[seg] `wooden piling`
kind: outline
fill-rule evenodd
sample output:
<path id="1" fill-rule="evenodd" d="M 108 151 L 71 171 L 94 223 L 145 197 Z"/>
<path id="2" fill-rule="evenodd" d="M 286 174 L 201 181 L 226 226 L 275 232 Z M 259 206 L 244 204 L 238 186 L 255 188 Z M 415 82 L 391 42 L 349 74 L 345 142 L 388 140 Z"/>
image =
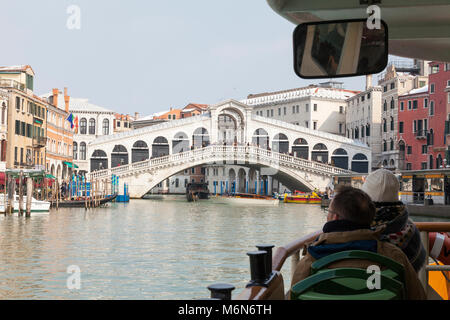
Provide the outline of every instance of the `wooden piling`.
<path id="1" fill-rule="evenodd" d="M 19 215 L 23 215 L 23 180 L 23 172 L 21 169 L 19 177 L 19 209 L 18 213 Z"/>
<path id="2" fill-rule="evenodd" d="M 7 214 L 11 215 L 14 209 L 14 203 L 15 185 L 15 179 L 9 175 L 8 178 L 8 201 Z"/>
<path id="3" fill-rule="evenodd" d="M 27 180 L 27 191 L 26 210 L 26 217 L 30 217 L 31 215 L 32 196 L 33 194 L 33 181 L 31 177 L 28 177 Z"/>
<path id="4" fill-rule="evenodd" d="M 4 192 L 4 213 L 6 216 L 7 210 L 7 177 L 5 177 Z"/>

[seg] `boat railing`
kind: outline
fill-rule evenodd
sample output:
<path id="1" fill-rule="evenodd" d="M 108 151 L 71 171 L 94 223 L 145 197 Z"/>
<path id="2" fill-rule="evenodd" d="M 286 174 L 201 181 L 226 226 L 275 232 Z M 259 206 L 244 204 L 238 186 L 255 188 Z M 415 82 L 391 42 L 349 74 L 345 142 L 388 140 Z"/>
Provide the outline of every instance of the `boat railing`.
<path id="1" fill-rule="evenodd" d="M 416 225 L 420 231 L 421 237 L 422 242 L 426 250 L 426 261 L 428 262 L 430 258 L 429 245 L 429 233 L 436 232 L 450 232 L 450 222 L 417 222 Z M 450 265 L 430 265 L 426 263 L 425 267 L 421 269 L 418 273 L 418 277 L 425 289 L 427 296 L 429 296 L 431 292 L 429 285 L 429 272 L 434 271 L 450 271 Z"/>
<path id="2" fill-rule="evenodd" d="M 272 271 L 279 274 L 289 257 L 291 260 L 291 272 L 289 282 L 287 288 L 290 288 L 290 282 L 300 260 L 300 251 L 308 244 L 314 241 L 323 231 L 318 230 L 286 245 L 281 247 L 278 247 L 273 255 L 272 262 Z M 427 253 L 426 257 L 427 265 L 418 272 L 418 277 L 424 288 L 429 297 L 432 290 L 428 284 L 428 274 L 432 271 L 450 271 L 450 265 L 429 265 L 429 233 L 434 232 L 450 232 L 450 222 L 415 222 L 420 232 L 422 241 Z M 273 295 L 280 287 L 280 280 L 267 286 L 252 286 L 244 289 L 235 299 L 240 300 L 263 300 Z"/>

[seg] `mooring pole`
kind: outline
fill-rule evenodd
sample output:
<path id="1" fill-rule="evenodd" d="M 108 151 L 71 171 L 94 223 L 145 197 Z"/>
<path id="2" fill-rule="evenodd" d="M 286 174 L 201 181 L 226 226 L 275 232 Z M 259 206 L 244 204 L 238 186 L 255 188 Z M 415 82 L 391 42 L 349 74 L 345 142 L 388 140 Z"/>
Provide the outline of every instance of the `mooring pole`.
<path id="1" fill-rule="evenodd" d="M 30 217 L 31 215 L 32 196 L 33 194 L 33 181 L 31 177 L 28 177 L 27 180 L 27 192 L 26 211 L 26 217 Z"/>
<path id="2" fill-rule="evenodd" d="M 21 169 L 19 177 L 19 209 L 18 214 L 21 215 L 23 214 L 23 172 Z"/>

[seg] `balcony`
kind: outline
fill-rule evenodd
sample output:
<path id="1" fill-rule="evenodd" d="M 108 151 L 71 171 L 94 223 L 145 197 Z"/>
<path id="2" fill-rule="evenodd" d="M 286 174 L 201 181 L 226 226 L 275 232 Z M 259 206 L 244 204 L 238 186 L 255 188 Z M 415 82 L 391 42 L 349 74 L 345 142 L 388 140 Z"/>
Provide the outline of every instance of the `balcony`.
<path id="1" fill-rule="evenodd" d="M 429 132 L 427 131 L 429 130 L 419 130 L 415 132 L 414 133 L 414 134 L 417 140 L 418 139 L 427 139 L 427 136 Z"/>
<path id="2" fill-rule="evenodd" d="M 0 79 L 0 88 L 13 88 L 21 91 L 25 91 L 25 85 L 16 81 L 17 80 L 7 79 Z"/>
<path id="3" fill-rule="evenodd" d="M 33 137 L 33 147 L 36 148 L 41 148 L 46 146 L 47 142 L 47 138 L 45 137 Z"/>

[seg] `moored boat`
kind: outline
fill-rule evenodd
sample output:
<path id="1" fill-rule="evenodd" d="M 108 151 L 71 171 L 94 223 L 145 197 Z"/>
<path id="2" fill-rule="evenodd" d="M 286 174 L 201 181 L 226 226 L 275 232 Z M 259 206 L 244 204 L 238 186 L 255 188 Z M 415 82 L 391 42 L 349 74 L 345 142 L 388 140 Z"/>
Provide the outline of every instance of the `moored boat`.
<path id="1" fill-rule="evenodd" d="M 237 205 L 279 205 L 279 200 L 272 197 L 268 196 L 253 194 L 238 193 L 233 195 L 227 196 L 218 196 L 212 197 L 213 201 L 216 203 L 230 204 Z"/>
<path id="2" fill-rule="evenodd" d="M 287 203 L 311 204 L 321 204 L 322 200 L 322 199 L 317 193 L 313 192 L 311 194 L 303 193 L 291 195 L 285 194 L 284 198 L 284 202 Z"/>
<path id="3" fill-rule="evenodd" d="M 83 198 L 84 199 L 68 200 L 59 201 L 57 205 L 56 202 L 52 202 L 52 207 L 56 207 L 56 206 L 64 208 L 81 208 L 85 207 L 86 203 L 85 199 Z M 117 193 L 103 198 L 99 200 L 99 204 L 102 205 L 112 201 L 117 197 Z"/>
<path id="4" fill-rule="evenodd" d="M 50 202 L 38 200 L 32 197 L 31 206 L 31 212 L 49 212 L 50 206 Z M 15 195 L 13 212 L 18 212 L 19 210 L 19 203 L 20 203 L 18 195 Z M 0 212 L 5 212 L 5 197 L 3 194 L 3 197 L 0 197 Z M 22 207 L 25 212 L 26 208 L 26 196 L 24 196 L 22 202 L 23 206 Z"/>

